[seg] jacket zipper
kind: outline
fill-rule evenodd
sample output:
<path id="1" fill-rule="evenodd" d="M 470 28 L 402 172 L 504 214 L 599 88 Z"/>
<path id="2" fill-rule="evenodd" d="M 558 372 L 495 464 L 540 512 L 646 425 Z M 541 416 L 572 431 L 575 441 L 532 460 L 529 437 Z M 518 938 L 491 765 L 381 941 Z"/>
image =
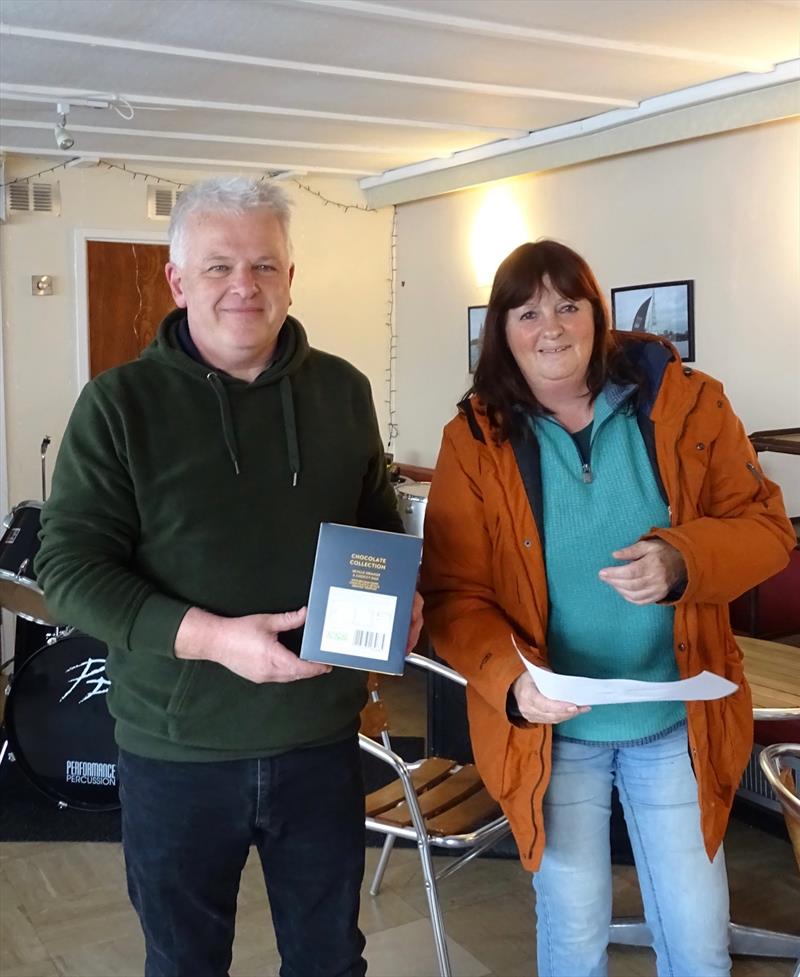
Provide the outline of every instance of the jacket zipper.
<path id="1" fill-rule="evenodd" d="M 758 487 L 755 500 L 763 503 L 768 493 L 764 476 L 757 466 L 751 462 L 747 462 L 746 466 L 757 482 Z"/>
<path id="2" fill-rule="evenodd" d="M 530 799 L 531 822 L 533 829 L 533 837 L 528 852 L 528 860 L 532 859 L 533 854 L 538 838 L 539 830 L 537 826 L 536 811 L 536 797 L 541 784 L 542 777 L 541 777 L 534 786 Z M 540 767 L 543 777 L 544 767 L 544 753 L 547 736 L 546 731 L 539 746 L 539 755 Z M 552 759 L 551 761 L 551 775 L 552 773 Z"/>

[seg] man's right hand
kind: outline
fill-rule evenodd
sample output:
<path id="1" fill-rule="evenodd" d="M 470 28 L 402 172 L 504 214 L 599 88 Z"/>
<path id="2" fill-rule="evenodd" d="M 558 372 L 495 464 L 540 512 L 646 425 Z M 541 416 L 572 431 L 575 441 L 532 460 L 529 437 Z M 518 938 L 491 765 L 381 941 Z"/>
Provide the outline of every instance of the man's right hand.
<path id="1" fill-rule="evenodd" d="M 234 618 L 224 618 L 196 608 L 191 608 L 184 617 L 178 630 L 175 642 L 175 657 L 182 659 L 201 659 L 214 661 L 236 674 L 254 683 L 286 683 L 318 676 L 331 671 L 331 666 L 302 660 L 278 641 L 280 633 L 300 627 L 306 620 L 306 607 L 298 610 L 275 614 L 257 614 Z"/>
<path id="2" fill-rule="evenodd" d="M 551 699 L 540 693 L 529 672 L 525 671 L 515 681 L 512 686 L 512 691 L 516 699 L 519 710 L 524 719 L 531 723 L 555 724 L 590 711 L 590 706 L 580 707 L 574 704 Z"/>

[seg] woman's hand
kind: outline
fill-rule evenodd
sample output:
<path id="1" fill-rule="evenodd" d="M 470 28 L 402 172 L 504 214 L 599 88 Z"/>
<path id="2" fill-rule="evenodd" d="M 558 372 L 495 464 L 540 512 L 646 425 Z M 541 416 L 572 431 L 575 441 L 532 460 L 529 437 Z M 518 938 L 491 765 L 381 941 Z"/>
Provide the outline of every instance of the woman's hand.
<path id="1" fill-rule="evenodd" d="M 531 723 L 555 724 L 590 711 L 589 705 L 580 707 L 574 704 L 551 699 L 541 694 L 529 673 L 525 671 L 513 683 L 512 688 L 519 710 L 525 720 Z"/>
<path id="2" fill-rule="evenodd" d="M 686 567 L 682 555 L 675 547 L 660 539 L 640 540 L 632 545 L 611 553 L 615 559 L 631 561 L 624 565 L 605 568 L 599 571 L 600 578 L 614 588 L 625 600 L 638 605 L 651 604 L 662 600 L 672 591 L 686 580 Z"/>

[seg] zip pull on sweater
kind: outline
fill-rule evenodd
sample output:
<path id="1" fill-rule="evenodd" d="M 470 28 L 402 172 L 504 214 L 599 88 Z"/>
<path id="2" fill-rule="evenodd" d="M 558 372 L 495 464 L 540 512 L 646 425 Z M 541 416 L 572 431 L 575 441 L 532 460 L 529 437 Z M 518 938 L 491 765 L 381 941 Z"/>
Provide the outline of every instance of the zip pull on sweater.
<path id="1" fill-rule="evenodd" d="M 226 446 L 237 476 L 241 473 L 238 460 L 236 437 L 230 410 L 230 403 L 223 383 L 215 372 L 211 371 L 205 375 L 216 395 L 220 411 L 222 431 Z"/>

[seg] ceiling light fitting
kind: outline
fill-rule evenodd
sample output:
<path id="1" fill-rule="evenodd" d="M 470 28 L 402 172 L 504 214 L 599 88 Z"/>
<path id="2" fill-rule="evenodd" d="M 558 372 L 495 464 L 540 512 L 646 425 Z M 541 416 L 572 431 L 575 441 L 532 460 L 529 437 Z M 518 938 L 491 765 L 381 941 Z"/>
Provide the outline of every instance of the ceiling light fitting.
<path id="1" fill-rule="evenodd" d="M 70 107 L 69 103 L 63 102 L 58 102 L 57 106 L 58 122 L 54 129 L 54 135 L 57 147 L 62 150 L 69 150 L 74 146 L 75 140 L 71 133 L 66 129 L 67 117 Z"/>

